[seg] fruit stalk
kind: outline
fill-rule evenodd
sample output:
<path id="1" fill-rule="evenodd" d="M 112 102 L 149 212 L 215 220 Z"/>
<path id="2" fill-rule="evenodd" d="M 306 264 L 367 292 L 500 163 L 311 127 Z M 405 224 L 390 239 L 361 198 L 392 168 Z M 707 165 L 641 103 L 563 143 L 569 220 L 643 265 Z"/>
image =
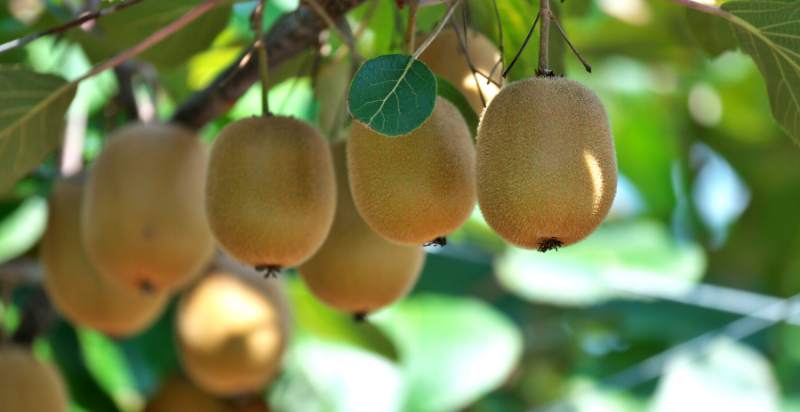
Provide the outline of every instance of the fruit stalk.
<path id="1" fill-rule="evenodd" d="M 539 16 L 541 20 L 540 34 L 539 63 L 537 71 L 537 76 L 552 76 L 553 74 L 549 67 L 549 43 L 550 21 L 552 17 L 552 14 L 549 0 L 540 0 L 540 7 Z"/>
<path id="2" fill-rule="evenodd" d="M 268 99 L 268 59 L 267 52 L 263 37 L 263 10 L 265 9 L 267 0 L 261 0 L 256 6 L 252 15 L 252 24 L 256 39 L 254 45 L 257 54 L 259 73 L 261 84 L 262 115 L 266 117 L 270 115 Z"/>

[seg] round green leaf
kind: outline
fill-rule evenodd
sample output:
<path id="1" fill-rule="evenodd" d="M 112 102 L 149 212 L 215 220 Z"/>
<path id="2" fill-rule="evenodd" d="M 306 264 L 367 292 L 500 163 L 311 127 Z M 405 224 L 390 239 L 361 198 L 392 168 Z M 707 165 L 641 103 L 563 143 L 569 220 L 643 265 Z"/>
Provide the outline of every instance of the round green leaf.
<path id="1" fill-rule="evenodd" d="M 429 117 L 433 110 L 437 93 L 437 85 L 435 76 L 425 64 L 407 55 L 393 54 L 380 56 L 365 62 L 359 69 L 352 81 L 349 92 L 348 108 L 353 117 L 377 132 L 387 136 L 395 136 L 404 135 L 418 128 Z"/>

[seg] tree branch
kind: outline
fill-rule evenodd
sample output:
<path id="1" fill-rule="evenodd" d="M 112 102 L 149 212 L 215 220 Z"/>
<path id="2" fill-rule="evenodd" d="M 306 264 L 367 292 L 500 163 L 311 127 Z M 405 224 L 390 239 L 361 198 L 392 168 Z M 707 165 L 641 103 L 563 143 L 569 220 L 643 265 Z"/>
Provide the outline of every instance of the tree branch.
<path id="1" fill-rule="evenodd" d="M 201 128 L 207 123 L 228 110 L 259 78 L 257 63 L 256 59 L 250 59 L 243 64 L 240 63 L 245 55 L 251 53 L 248 48 L 237 61 L 217 76 L 209 86 L 193 95 L 178 109 L 173 117 L 173 121 L 196 130 Z M 319 33 L 328 26 L 324 20 L 305 3 L 301 3 L 297 10 L 282 16 L 265 36 L 264 40 L 268 51 L 270 68 L 276 67 L 296 56 L 310 47 L 317 47 Z M 323 8 L 332 19 L 336 20 L 366 0 L 317 0 L 318 4 Z"/>

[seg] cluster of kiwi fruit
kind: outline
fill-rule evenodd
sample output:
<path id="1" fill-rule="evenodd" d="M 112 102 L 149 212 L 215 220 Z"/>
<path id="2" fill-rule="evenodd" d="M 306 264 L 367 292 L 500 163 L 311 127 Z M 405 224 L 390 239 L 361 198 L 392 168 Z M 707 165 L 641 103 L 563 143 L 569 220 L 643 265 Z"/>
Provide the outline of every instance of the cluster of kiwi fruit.
<path id="1" fill-rule="evenodd" d="M 599 98 L 588 88 L 575 81 L 553 76 L 538 76 L 497 87 L 502 81 L 492 78 L 499 58 L 499 51 L 480 33 L 467 30 L 462 40 L 455 31 L 443 32 L 420 57 L 433 71 L 453 83 L 481 115 L 476 140 L 476 181 L 478 204 L 485 220 L 500 236 L 513 245 L 543 252 L 572 244 L 591 234 L 607 215 L 616 193 L 617 173 L 615 153 L 607 115 Z M 470 68 L 463 51 L 465 43 L 469 45 Z"/>
<path id="2" fill-rule="evenodd" d="M 596 94 L 578 83 L 564 78 L 537 77 L 505 85 L 472 72 L 493 73 L 500 51 L 479 32 L 466 32 L 472 68 L 467 64 L 457 32 L 445 30 L 420 57 L 436 72 L 454 84 L 481 115 L 475 145 L 466 122 L 455 105 L 438 96 L 431 116 L 413 132 L 389 139 L 355 120 L 345 141 L 328 143 L 312 125 L 294 118 L 272 115 L 235 121 L 222 130 L 209 151 L 191 131 L 169 124 L 134 124 L 115 131 L 88 174 L 58 180 L 51 195 L 48 228 L 41 246 L 46 291 L 61 314 L 73 322 L 118 337 L 135 335 L 156 320 L 171 295 L 185 289 L 178 302 L 175 335 L 186 378 L 174 377 L 163 386 L 146 410 L 264 411 L 263 402 L 241 402 L 268 385 L 276 375 L 290 335 L 290 316 L 280 280 L 264 281 L 258 272 L 272 274 L 294 266 L 313 294 L 327 305 L 360 318 L 401 298 L 415 285 L 425 259 L 424 244 L 446 244 L 446 236 L 461 225 L 478 204 L 488 224 L 503 238 L 517 246 L 545 251 L 577 242 L 592 232 L 606 216 L 617 188 L 615 156 L 607 116 Z M 0 384 L 0 410 L 21 411 L 12 402 L 45 402 L 44 410 L 67 410 L 63 385 L 53 372 L 19 349 L 0 348 L 0 367 L 26 371 L 23 378 L 37 381 L 36 396 L 13 388 L 16 383 Z M 323 123 L 335 129 L 339 121 L 331 117 Z"/>

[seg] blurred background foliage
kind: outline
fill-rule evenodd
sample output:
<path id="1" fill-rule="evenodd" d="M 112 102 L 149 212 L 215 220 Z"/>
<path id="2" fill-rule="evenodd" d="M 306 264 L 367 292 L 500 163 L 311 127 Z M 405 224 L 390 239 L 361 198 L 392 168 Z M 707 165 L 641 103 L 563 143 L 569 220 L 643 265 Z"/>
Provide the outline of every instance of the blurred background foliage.
<path id="1" fill-rule="evenodd" d="M 594 66 L 590 75 L 556 42 L 553 67 L 593 88 L 607 106 L 616 143 L 622 183 L 609 220 L 585 242 L 547 255 L 507 247 L 490 231 L 477 211 L 444 249 L 431 248 L 422 277 L 411 296 L 362 325 L 317 303 L 293 272 L 285 275 L 294 313 L 294 338 L 281 376 L 265 395 L 276 411 L 492 411 L 553 410 L 590 411 L 800 411 L 800 331 L 793 325 L 749 319 L 744 328 L 730 323 L 794 295 L 800 286 L 800 169 L 797 160 L 800 150 L 777 126 L 771 115 L 764 81 L 752 60 L 739 51 L 725 51 L 708 36 L 705 18 L 666 1 L 624 0 L 569 0 L 557 10 L 570 37 Z M 59 320 L 33 344 L 37 356 L 56 363 L 67 380 L 75 411 L 137 411 L 164 380 L 179 370 L 172 333 L 173 306 L 148 332 L 118 341 Z M 136 100 L 151 104 L 154 115 L 165 120 L 186 97 L 205 86 L 252 41 L 248 20 L 255 2 L 241 1 L 218 10 L 142 56 L 134 86 Z M 186 11 L 196 0 L 150 1 L 100 21 L 103 38 L 76 31 L 67 36 L 45 38 L 1 56 L 0 61 L 74 79 L 115 50 L 130 45 Z M 0 262 L 35 250 L 47 219 L 46 197 L 57 168 L 54 156 L 0 200 Z M 319 55 L 307 52 L 274 72 L 269 104 L 274 112 L 318 122 L 324 111 L 338 109 L 335 104 L 322 107 L 314 91 L 316 69 L 343 47 L 335 33 L 328 33 Z M 110 130 L 131 119 L 120 102 L 113 72 L 83 82 L 70 110 L 87 114 L 85 161 L 96 156 Z M 352 28 L 363 26 L 357 50 L 368 57 L 399 50 L 406 10 L 398 11 L 393 0 L 370 0 L 348 15 Z M 63 21 L 85 5 L 79 0 L 5 0 L 0 3 L 0 43 Z M 538 1 L 498 0 L 506 62 L 519 48 L 538 7 Z M 8 334 L 18 326 L 22 309 L 37 295 L 37 285 L 4 286 L 7 298 L 0 306 L 0 317 Z M 201 131 L 209 142 L 229 121 L 260 112 L 259 86 L 254 86 L 232 109 Z M 499 33 L 490 0 L 471 0 L 463 19 L 499 44 Z M 517 80 L 534 74 L 537 48 L 533 41 L 509 76 Z M 296 0 L 271 0 L 264 18 L 267 26 L 298 5 Z M 420 9 L 419 28 L 426 32 L 443 16 L 443 5 Z M 690 350 L 659 358 L 650 358 L 688 341 Z"/>

